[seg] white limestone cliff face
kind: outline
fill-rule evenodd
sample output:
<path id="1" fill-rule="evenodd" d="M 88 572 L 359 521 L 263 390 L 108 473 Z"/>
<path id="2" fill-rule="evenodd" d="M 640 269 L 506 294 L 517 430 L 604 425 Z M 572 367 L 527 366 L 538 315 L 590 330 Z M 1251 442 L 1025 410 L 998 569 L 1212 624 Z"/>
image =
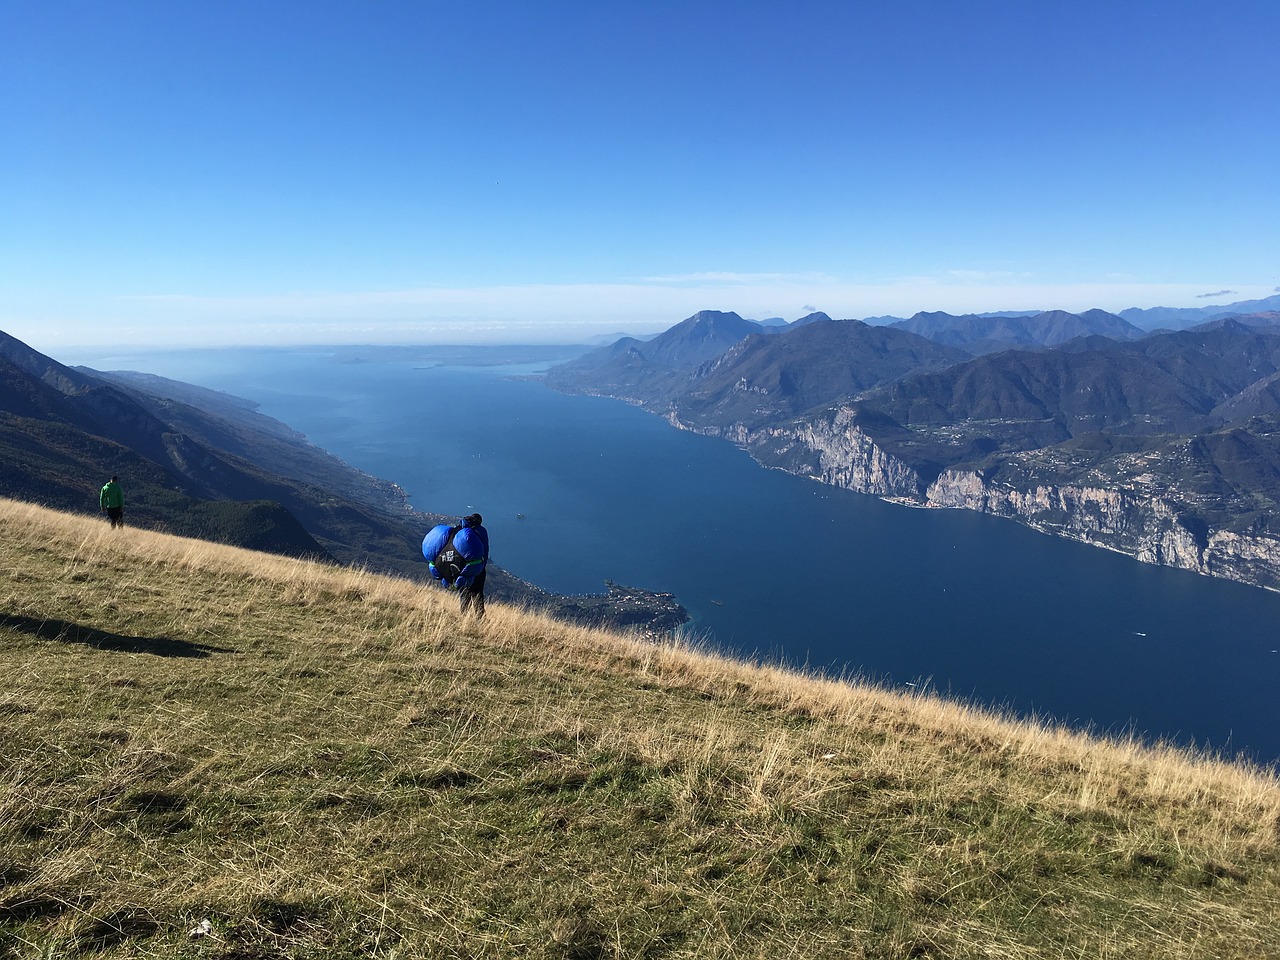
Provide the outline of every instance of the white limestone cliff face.
<path id="1" fill-rule="evenodd" d="M 893 500 L 918 501 L 921 478 L 915 470 L 883 450 L 853 422 L 851 411 L 841 409 L 831 421 L 810 421 L 796 426 L 750 429 L 740 423 L 719 427 L 695 427 L 681 420 L 675 410 L 666 414 L 667 421 L 678 428 L 729 440 L 757 456 L 766 448 L 772 453 L 770 460 L 785 459 L 790 453 L 795 460 L 817 461 L 816 470 L 784 468 L 791 472 L 837 486 Z"/>
<path id="2" fill-rule="evenodd" d="M 1180 520 L 1188 511 L 1173 498 L 1140 491 L 1065 484 L 1034 484 L 1023 487 L 994 483 L 971 470 L 946 470 L 925 487 L 917 471 L 878 446 L 854 421 L 850 411 L 840 410 L 830 417 L 788 427 L 750 430 L 739 424 L 726 428 L 698 431 L 727 438 L 758 456 L 767 449 L 770 461 L 783 463 L 785 469 L 829 484 L 915 506 L 973 510 L 1016 520 L 1035 529 L 1123 553 L 1144 562 L 1180 568 L 1280 591 L 1280 538 L 1213 530 L 1196 533 Z M 667 417 L 676 426 L 691 429 L 673 414 Z"/>
<path id="3" fill-rule="evenodd" d="M 818 454 L 819 472 L 816 477 L 823 482 L 889 499 L 914 501 L 918 499 L 921 479 L 918 473 L 901 461 L 885 452 L 854 423 L 848 411 L 839 411 L 831 422 L 815 421 L 802 425 L 795 439 Z"/>
<path id="4" fill-rule="evenodd" d="M 1198 542 L 1194 534 L 1178 521 L 1179 508 L 1165 499 L 1144 497 L 1125 491 L 1073 485 L 1040 484 L 1024 489 L 990 483 L 974 471 L 945 470 L 926 490 L 926 505 L 969 509 L 1015 519 L 1043 531 L 1118 550 L 1150 563 L 1180 567 L 1207 573 L 1205 558 L 1207 546 Z"/>
<path id="5" fill-rule="evenodd" d="M 1273 589 L 1280 589 L 1280 538 L 1209 529 L 1198 536 L 1179 519 L 1187 512 L 1175 499 L 1134 491 L 1070 485 L 1039 484 L 1026 490 L 993 484 L 971 471 L 945 471 L 927 488 L 924 505 L 970 509 L 1018 520 L 1036 529 L 1125 553 L 1143 562 L 1180 568 Z"/>

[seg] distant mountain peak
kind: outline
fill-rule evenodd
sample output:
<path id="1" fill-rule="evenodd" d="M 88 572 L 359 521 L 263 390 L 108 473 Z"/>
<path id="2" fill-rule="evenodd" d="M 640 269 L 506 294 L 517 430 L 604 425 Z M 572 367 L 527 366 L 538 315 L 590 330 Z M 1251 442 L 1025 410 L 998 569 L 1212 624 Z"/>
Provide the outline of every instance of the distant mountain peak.
<path id="1" fill-rule="evenodd" d="M 959 319 L 959 315 L 953 315 L 944 311 L 918 311 L 906 322 L 944 322 Z M 975 316 L 971 314 L 967 316 Z"/>
<path id="2" fill-rule="evenodd" d="M 789 325 L 793 328 L 806 325 L 817 322 L 828 321 L 832 319 L 829 315 L 821 311 L 816 311 L 800 318 Z"/>
<path id="3" fill-rule="evenodd" d="M 705 309 L 699 311 L 682 323 L 713 323 L 733 321 L 746 322 L 737 312 Z"/>

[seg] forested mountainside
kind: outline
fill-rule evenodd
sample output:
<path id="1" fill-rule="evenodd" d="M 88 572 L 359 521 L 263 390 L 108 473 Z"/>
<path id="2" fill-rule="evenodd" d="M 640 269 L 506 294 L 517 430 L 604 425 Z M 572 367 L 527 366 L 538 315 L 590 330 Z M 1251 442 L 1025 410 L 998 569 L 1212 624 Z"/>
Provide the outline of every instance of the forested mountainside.
<path id="1" fill-rule="evenodd" d="M 1114 315 L 1098 311 L 1069 316 L 1053 310 L 1009 323 L 930 315 L 915 328 L 826 320 L 796 324 L 770 335 L 748 331 L 717 356 L 694 365 L 663 363 L 661 351 L 624 355 L 606 348 L 550 371 L 547 380 L 558 389 L 616 396 L 642 405 L 677 426 L 731 439 L 767 465 L 858 491 L 923 506 L 961 507 L 1013 517 L 1041 530 L 1116 549 L 1150 562 L 1168 564 L 1280 589 L 1280 326 L 1272 312 L 1221 319 L 1188 330 L 1142 334 Z M 700 313 L 678 326 L 687 340 L 707 315 Z M 1070 329 L 1085 333 L 1054 344 Z"/>

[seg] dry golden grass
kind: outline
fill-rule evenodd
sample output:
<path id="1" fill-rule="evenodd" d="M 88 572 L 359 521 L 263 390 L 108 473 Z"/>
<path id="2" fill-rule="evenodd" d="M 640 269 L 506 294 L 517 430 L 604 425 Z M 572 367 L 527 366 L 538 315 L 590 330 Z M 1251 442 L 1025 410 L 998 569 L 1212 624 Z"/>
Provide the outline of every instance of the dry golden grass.
<path id="1" fill-rule="evenodd" d="M 458 618 L 455 598 L 405 581 L 107 525 L 0 500 L 0 671 L 0 959 L 53 956 L 266 958 L 273 957 L 1280 957 L 1280 787 L 1274 773 L 1174 749 L 1097 739 L 952 703 L 730 660 L 676 639 L 665 642 L 574 626 L 494 603 L 483 621 Z"/>

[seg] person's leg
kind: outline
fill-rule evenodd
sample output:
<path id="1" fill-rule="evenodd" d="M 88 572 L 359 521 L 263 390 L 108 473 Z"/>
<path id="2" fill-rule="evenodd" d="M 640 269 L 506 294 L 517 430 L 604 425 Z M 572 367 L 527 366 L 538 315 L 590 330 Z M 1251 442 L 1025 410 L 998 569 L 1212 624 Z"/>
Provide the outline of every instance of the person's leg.
<path id="1" fill-rule="evenodd" d="M 469 609 L 473 609 L 477 618 L 482 618 L 485 612 L 484 593 L 486 571 L 482 571 L 469 585 L 460 591 L 461 612 L 466 613 Z"/>

